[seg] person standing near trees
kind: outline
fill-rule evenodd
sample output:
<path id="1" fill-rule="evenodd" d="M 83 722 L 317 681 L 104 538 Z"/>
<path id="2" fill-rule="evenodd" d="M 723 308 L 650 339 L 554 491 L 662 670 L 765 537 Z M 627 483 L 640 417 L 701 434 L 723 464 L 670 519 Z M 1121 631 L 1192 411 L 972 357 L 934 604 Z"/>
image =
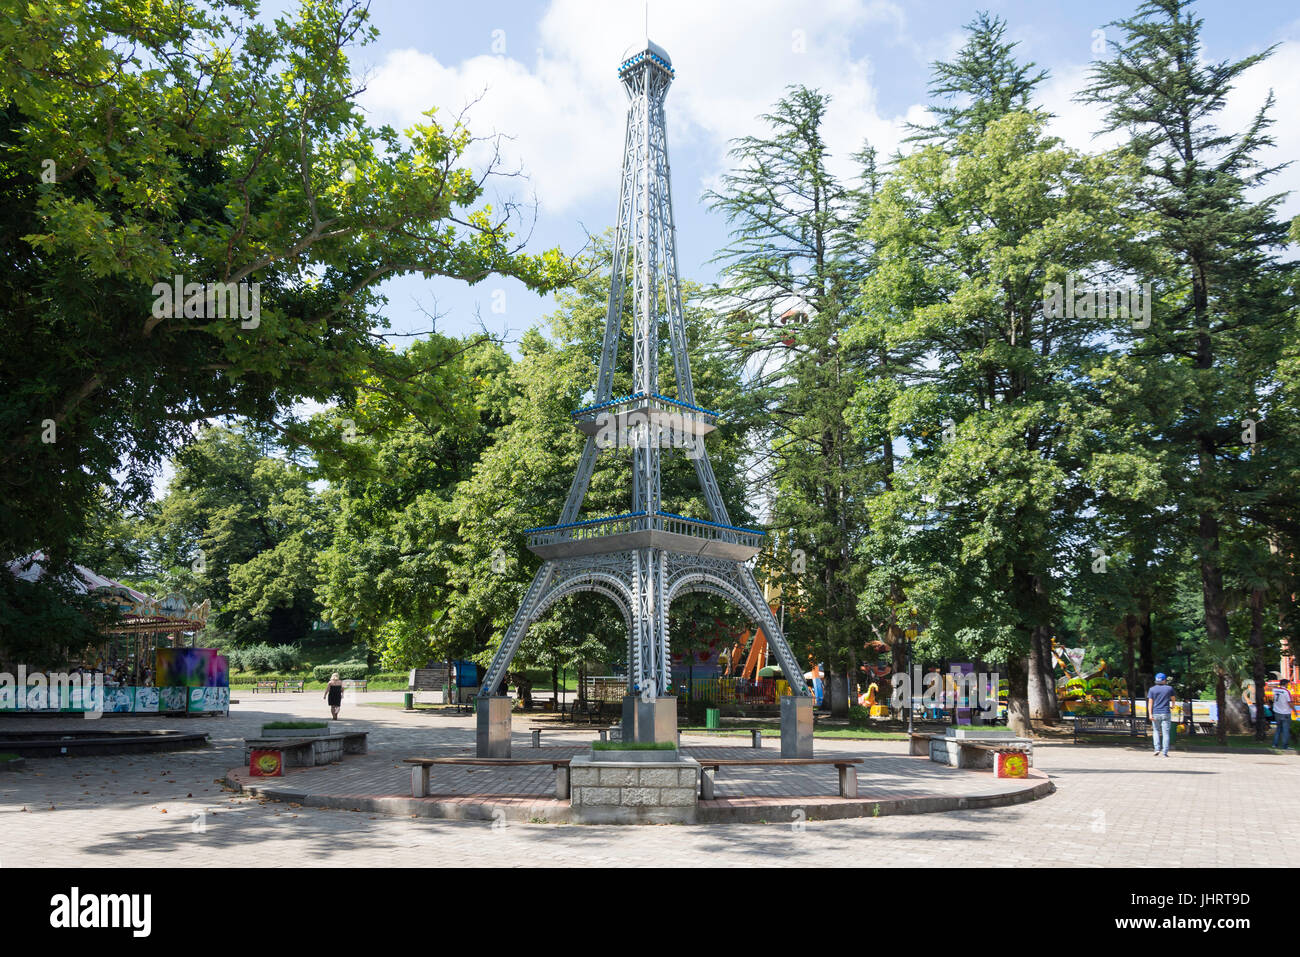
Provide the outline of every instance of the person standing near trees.
<path id="1" fill-rule="evenodd" d="M 1272 709 L 1276 723 L 1272 746 L 1276 748 L 1287 749 L 1290 744 L 1290 727 L 1292 716 L 1292 709 L 1290 693 L 1288 687 L 1289 681 L 1284 678 L 1279 680 L 1278 686 L 1273 690 Z"/>
<path id="2" fill-rule="evenodd" d="M 343 685 L 338 672 L 332 674 L 330 680 L 327 684 L 324 695 L 331 710 L 331 720 L 337 720 L 343 696 Z"/>
<path id="3" fill-rule="evenodd" d="M 1147 694 L 1147 712 L 1152 727 L 1154 755 L 1168 757 L 1172 727 L 1172 703 L 1176 697 L 1173 688 L 1168 684 L 1166 674 L 1158 673 L 1155 677 L 1156 684 L 1150 687 Z"/>

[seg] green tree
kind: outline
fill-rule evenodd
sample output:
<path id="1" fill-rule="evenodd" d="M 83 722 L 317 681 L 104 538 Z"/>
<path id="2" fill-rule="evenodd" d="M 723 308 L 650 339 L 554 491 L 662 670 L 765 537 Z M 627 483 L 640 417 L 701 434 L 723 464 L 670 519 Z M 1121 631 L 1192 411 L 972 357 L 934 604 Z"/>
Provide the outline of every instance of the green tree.
<path id="1" fill-rule="evenodd" d="M 860 567 L 854 558 L 865 526 L 865 502 L 873 482 L 879 481 L 880 444 L 869 445 L 852 433 L 847 414 L 864 367 L 875 358 L 869 349 L 848 346 L 843 339 L 852 322 L 855 290 L 867 265 L 853 234 L 868 205 L 875 177 L 873 153 L 868 149 L 859 154 L 865 181 L 861 190 L 846 186 L 832 173 L 824 133 L 829 96 L 803 87 L 792 87 L 762 120 L 770 128 L 765 135 L 736 140 L 730 152 L 734 167 L 708 197 L 713 209 L 723 212 L 731 228 L 730 241 L 715 257 L 724 270 L 715 293 L 727 309 L 714 340 L 717 348 L 750 373 L 746 385 L 761 405 L 766 424 L 756 435 L 763 494 L 771 498 L 770 526 L 778 531 L 779 545 L 764 556 L 769 578 L 782 584 L 788 609 L 786 629 L 793 643 L 823 658 L 832 679 L 830 701 L 833 714 L 844 715 L 854 694 L 858 654 L 869 630 L 859 613 Z"/>
<path id="2" fill-rule="evenodd" d="M 317 554 L 328 543 L 327 505 L 310 487 L 311 477 L 307 470 L 265 452 L 243 432 L 221 427 L 208 428 L 174 460 L 176 472 L 156 510 L 151 530 L 165 591 L 179 591 L 192 600 L 210 599 L 213 609 L 209 626 L 216 635 L 241 643 L 289 644 L 305 636 L 321 612 L 316 598 Z"/>
<path id="3" fill-rule="evenodd" d="M 326 402 L 351 396 L 362 371 L 383 375 L 400 387 L 401 364 L 383 346 L 375 283 L 404 272 L 474 281 L 499 272 L 544 289 L 563 268 L 559 254 L 524 255 L 510 234 L 511 207 L 497 211 L 481 202 L 485 179 L 462 165 L 472 137 L 458 121 L 427 121 L 406 132 L 369 126 L 359 108 L 347 49 L 374 39 L 364 6 L 343 0 L 309 0 L 291 16 L 258 21 L 256 0 L 225 0 L 169 5 L 133 0 L 54 0 L 0 20 L 0 45 L 9 53 L 0 64 L 0 173 L 6 200 L 0 219 L 0 250 L 7 265 L 0 290 L 0 553 L 19 554 L 41 546 L 59 560 L 85 524 L 90 499 L 119 472 L 124 493 L 144 501 L 157 464 L 187 441 L 192 424 L 227 414 L 267 422 L 302 399 Z M 210 315 L 200 296 L 169 312 L 156 289 L 179 275 L 185 283 L 259 283 L 257 323 Z"/>
<path id="4" fill-rule="evenodd" d="M 1276 169 L 1263 165 L 1260 152 L 1270 144 L 1272 95 L 1242 131 L 1225 131 L 1215 122 L 1233 86 L 1245 72 L 1271 54 L 1271 49 L 1234 61 L 1208 62 L 1201 51 L 1202 19 L 1192 14 L 1189 0 L 1146 0 L 1133 16 L 1112 24 L 1123 31 L 1110 59 L 1098 61 L 1082 98 L 1106 109 L 1106 129 L 1129 133 L 1128 151 L 1140 164 L 1142 205 L 1151 225 L 1145 267 L 1166 289 L 1140 348 L 1114 359 L 1109 375 L 1145 392 L 1147 443 L 1159 453 L 1170 502 L 1187 521 L 1184 534 L 1193 541 L 1200 575 L 1206 644 L 1220 660 L 1232 641 L 1229 618 L 1234 587 L 1247 591 L 1261 612 L 1278 538 L 1246 527 L 1247 519 L 1273 526 L 1281 515 L 1272 507 L 1285 492 L 1268 485 L 1291 474 L 1295 434 L 1274 436 L 1265 456 L 1254 458 L 1253 425 L 1276 404 L 1280 354 L 1294 338 L 1294 301 L 1288 277 L 1294 267 L 1278 260 L 1288 229 L 1276 216 L 1281 196 L 1251 197 Z M 1263 684 L 1267 652 L 1261 625 L 1254 629 L 1252 669 L 1258 686 Z M 1294 427 L 1283 413 L 1278 424 Z"/>
<path id="5" fill-rule="evenodd" d="M 1102 358 L 1101 336 L 1126 336 L 1127 328 L 1107 316 L 1055 314 L 1044 303 L 1046 285 L 1080 271 L 1103 280 L 1120 257 L 1132 220 L 1125 201 L 1132 184 L 1124 165 L 1067 149 L 1044 133 L 1039 114 L 1011 113 L 944 146 L 928 146 L 901 160 L 881 189 L 864 232 L 874 245 L 875 267 L 863 285 L 865 335 L 909 348 L 920 359 L 908 372 L 907 386 L 888 403 L 888 429 L 906 440 L 910 451 L 887 488 L 870 503 L 871 532 L 882 554 L 899 556 L 909 577 L 908 599 L 928 626 L 922 652 L 936 658 L 960 655 L 1007 662 L 1010 722 L 1024 729 L 1031 719 L 1030 688 L 1035 688 L 1035 715 L 1051 719 L 1051 642 L 1060 607 L 1056 571 L 1075 576 L 1089 567 L 1086 531 L 1078 523 L 1093 495 L 1084 473 L 1092 455 L 1105 450 L 1076 413 L 1103 400 L 1086 375 Z"/>

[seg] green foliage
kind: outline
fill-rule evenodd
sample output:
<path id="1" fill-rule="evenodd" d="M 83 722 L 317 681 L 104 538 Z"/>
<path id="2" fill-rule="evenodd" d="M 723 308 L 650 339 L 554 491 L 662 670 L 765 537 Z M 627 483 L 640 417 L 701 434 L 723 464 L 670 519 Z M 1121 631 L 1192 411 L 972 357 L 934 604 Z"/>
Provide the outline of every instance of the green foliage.
<path id="1" fill-rule="evenodd" d="M 533 289 L 546 289 L 569 273 L 560 253 L 522 254 L 508 218 L 482 202 L 492 171 L 465 168 L 471 134 L 453 119 L 441 124 L 431 112 L 406 135 L 367 123 L 346 49 L 375 39 L 365 6 L 337 0 L 314 0 L 273 21 L 259 15 L 255 0 L 205 0 L 173 6 L 130 0 L 51 0 L 29 15 L 0 17 L 0 46 L 11 53 L 0 65 L 0 173 L 6 197 L 0 225 L 0 427 L 0 553 L 8 557 L 43 548 L 62 561 L 72 540 L 87 533 L 99 487 L 115 487 L 117 501 L 146 501 L 160 461 L 189 441 L 192 426 L 224 415 L 248 417 L 311 439 L 285 419 L 302 400 L 328 403 L 383 389 L 401 401 L 413 372 L 411 359 L 387 346 L 376 283 L 409 272 L 476 282 L 493 273 L 516 277 Z M 257 322 L 158 310 L 156 286 L 180 274 L 186 283 L 259 283 Z M 245 582 L 250 614 L 261 615 L 284 598 Z M 290 543 L 278 558 L 293 560 L 305 553 Z"/>
<path id="2" fill-rule="evenodd" d="M 259 644 L 240 648 L 227 649 L 226 653 L 231 670 L 255 672 L 292 672 L 299 665 L 301 657 L 300 649 L 295 646 L 277 646 L 265 644 Z"/>
<path id="3" fill-rule="evenodd" d="M 593 751 L 677 751 L 677 746 L 671 742 L 622 742 L 600 741 L 591 742 Z"/>
<path id="4" fill-rule="evenodd" d="M 319 665 L 312 668 L 311 673 L 313 680 L 321 682 L 329 681 L 333 673 L 338 673 L 341 680 L 359 680 L 367 678 L 370 670 L 364 662 L 343 662 L 333 664 Z"/>
<path id="5" fill-rule="evenodd" d="M 850 726 L 857 728 L 867 727 L 870 723 L 870 712 L 869 708 L 856 704 L 850 706 L 848 710 L 848 718 Z"/>

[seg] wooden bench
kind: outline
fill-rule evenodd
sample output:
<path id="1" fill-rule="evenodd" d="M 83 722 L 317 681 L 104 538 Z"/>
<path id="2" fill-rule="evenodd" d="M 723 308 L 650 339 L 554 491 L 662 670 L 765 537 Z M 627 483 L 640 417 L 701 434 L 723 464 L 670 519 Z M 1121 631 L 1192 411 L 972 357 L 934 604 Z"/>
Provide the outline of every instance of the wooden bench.
<path id="1" fill-rule="evenodd" d="M 501 767 L 550 765 L 556 772 L 555 797 L 562 800 L 570 798 L 569 771 L 570 759 L 524 759 L 502 758 L 446 757 L 434 758 L 407 758 L 402 762 L 413 765 L 411 777 L 413 798 L 422 798 L 428 796 L 430 768 L 436 765 L 451 765 Z"/>
<path id="2" fill-rule="evenodd" d="M 280 683 L 274 680 L 258 680 L 253 688 L 255 694 L 264 691 L 271 692 L 278 692 Z"/>
<path id="3" fill-rule="evenodd" d="M 678 742 L 679 748 L 682 732 L 688 735 L 703 734 L 735 734 L 747 730 L 739 728 L 710 728 L 702 729 L 688 730 L 684 732 L 678 730 Z M 762 729 L 747 729 L 751 736 L 751 746 L 756 749 L 762 749 Z"/>
<path id="4" fill-rule="evenodd" d="M 284 690 L 299 693 L 305 691 L 305 680 L 285 682 Z"/>
<path id="5" fill-rule="evenodd" d="M 862 763 L 863 758 L 809 758 L 753 759 L 723 759 L 697 758 L 701 768 L 701 783 L 700 798 L 705 801 L 714 799 L 715 774 L 720 767 L 751 766 L 793 766 L 832 765 L 836 767 L 839 773 L 839 797 L 854 798 L 858 797 L 857 786 L 856 764 Z"/>
<path id="6" fill-rule="evenodd" d="M 568 733 L 572 733 L 580 731 L 584 733 L 598 732 L 601 741 L 607 741 L 610 727 L 567 728 L 554 725 L 543 725 L 541 726 L 531 726 L 529 729 L 532 735 L 532 747 L 540 748 L 540 736 L 543 731 L 552 731 Z"/>
<path id="7" fill-rule="evenodd" d="M 356 680 L 354 679 L 342 680 L 342 684 L 345 689 L 350 689 L 356 691 L 365 692 L 367 687 L 367 679 L 362 679 Z"/>

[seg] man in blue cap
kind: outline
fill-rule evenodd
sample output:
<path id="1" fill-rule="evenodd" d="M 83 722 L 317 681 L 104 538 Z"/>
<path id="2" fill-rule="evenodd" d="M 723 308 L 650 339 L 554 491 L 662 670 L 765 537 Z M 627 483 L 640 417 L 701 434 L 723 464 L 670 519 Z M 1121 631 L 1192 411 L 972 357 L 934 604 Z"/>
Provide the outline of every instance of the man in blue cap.
<path id="1" fill-rule="evenodd" d="M 1159 673 L 1154 676 L 1156 684 L 1150 687 L 1147 694 L 1147 713 L 1151 722 L 1154 748 L 1154 755 L 1168 757 L 1171 736 L 1172 712 L 1172 704 L 1175 698 L 1174 690 L 1167 682 L 1165 673 Z"/>
<path id="2" fill-rule="evenodd" d="M 1272 700 L 1272 709 L 1276 724 L 1275 732 L 1272 745 L 1274 749 L 1280 748 L 1284 750 L 1289 747 L 1292 715 L 1292 703 L 1287 678 L 1279 679 L 1278 685 L 1274 690 Z"/>

